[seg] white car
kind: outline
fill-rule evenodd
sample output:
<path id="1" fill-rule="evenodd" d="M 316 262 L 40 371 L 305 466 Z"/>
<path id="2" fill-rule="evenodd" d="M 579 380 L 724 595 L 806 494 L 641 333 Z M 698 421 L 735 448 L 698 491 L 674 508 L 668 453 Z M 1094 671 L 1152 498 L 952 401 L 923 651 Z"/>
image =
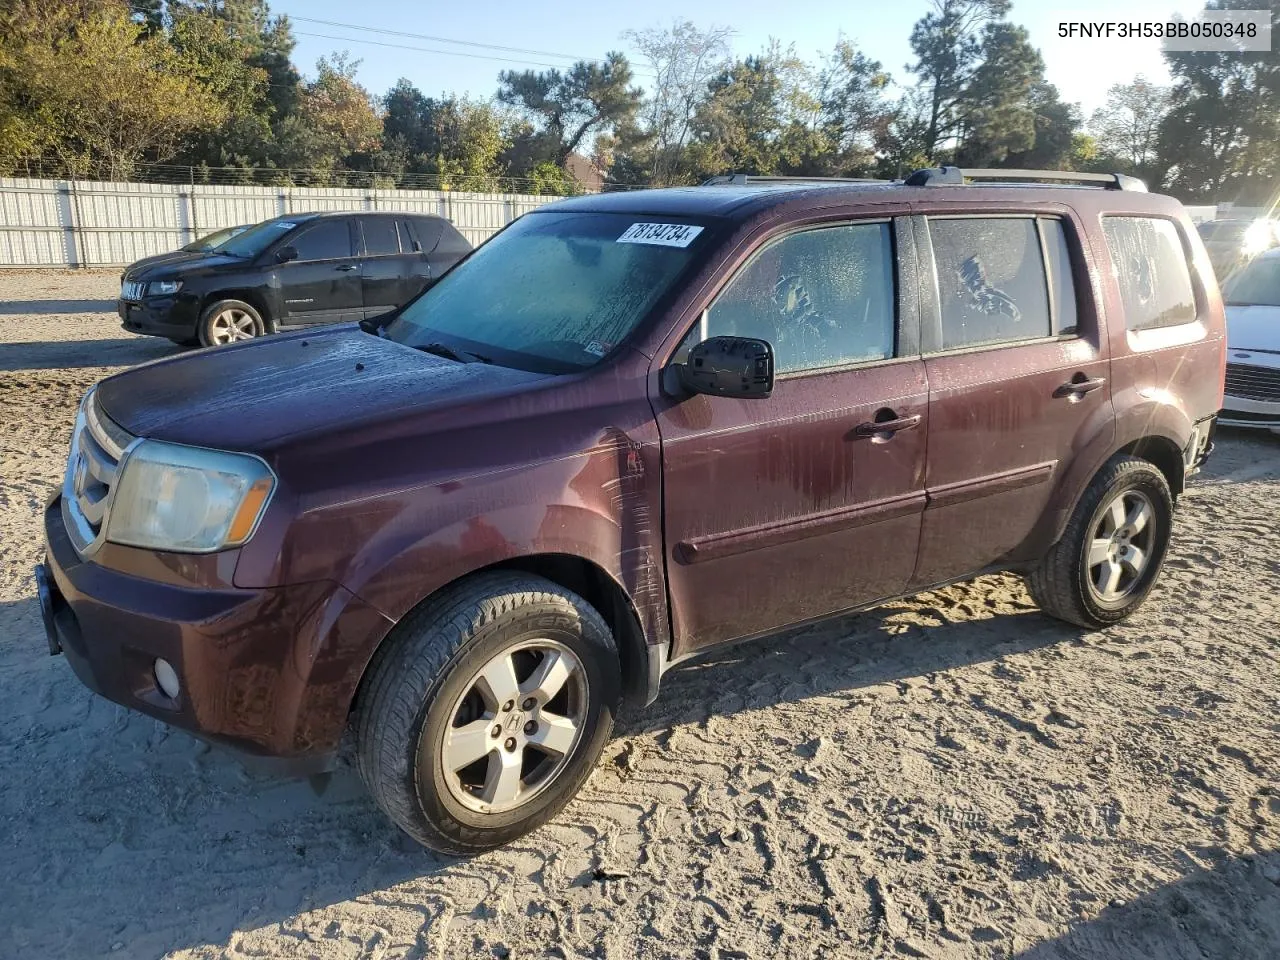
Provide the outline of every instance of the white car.
<path id="1" fill-rule="evenodd" d="M 1280 434 L 1280 247 L 1258 256 L 1229 280 L 1225 286 L 1228 339 L 1224 408 L 1217 423 L 1230 426 L 1266 428 Z"/>

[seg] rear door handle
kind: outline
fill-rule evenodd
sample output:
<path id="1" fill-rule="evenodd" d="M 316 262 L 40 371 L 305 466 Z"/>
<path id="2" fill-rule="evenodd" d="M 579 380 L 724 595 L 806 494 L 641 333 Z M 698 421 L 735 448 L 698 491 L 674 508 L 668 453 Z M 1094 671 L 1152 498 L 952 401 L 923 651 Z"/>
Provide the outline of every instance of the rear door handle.
<path id="1" fill-rule="evenodd" d="M 1078 374 L 1069 381 L 1059 386 L 1053 393 L 1055 398 L 1073 398 L 1077 399 L 1088 393 L 1103 387 L 1106 382 L 1105 378 L 1088 378 L 1082 374 Z"/>
<path id="2" fill-rule="evenodd" d="M 358 266 L 353 264 L 344 264 L 336 267 L 338 271 L 348 272 L 353 271 L 358 269 Z"/>
<path id="3" fill-rule="evenodd" d="M 900 431 L 915 429 L 922 421 L 922 415 L 914 414 L 909 416 L 879 421 L 870 421 L 859 424 L 854 431 L 855 436 L 862 438 L 892 435 Z"/>

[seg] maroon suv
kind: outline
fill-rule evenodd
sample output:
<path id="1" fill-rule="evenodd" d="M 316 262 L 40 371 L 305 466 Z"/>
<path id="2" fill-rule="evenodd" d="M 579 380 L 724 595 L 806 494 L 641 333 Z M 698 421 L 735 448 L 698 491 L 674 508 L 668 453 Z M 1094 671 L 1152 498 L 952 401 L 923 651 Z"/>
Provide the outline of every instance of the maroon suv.
<path id="1" fill-rule="evenodd" d="M 652 702 L 665 669 L 713 646 L 848 612 L 989 570 L 1022 570 L 1045 612 L 1090 629 L 1130 615 L 1151 591 L 1168 547 L 1175 500 L 1207 451 L 1223 385 L 1224 321 L 1219 292 L 1199 237 L 1180 205 L 1119 177 L 978 172 L 941 168 L 894 183 L 728 182 L 566 200 L 521 217 L 389 320 L 303 332 L 155 362 L 106 379 L 86 395 L 77 417 L 65 482 L 46 510 L 47 562 L 36 571 L 51 646 L 101 695 L 196 733 L 302 770 L 323 768 L 351 724 L 362 778 L 387 815 L 422 844 L 460 854 L 502 844 L 554 816 L 590 774 L 623 698 Z"/>

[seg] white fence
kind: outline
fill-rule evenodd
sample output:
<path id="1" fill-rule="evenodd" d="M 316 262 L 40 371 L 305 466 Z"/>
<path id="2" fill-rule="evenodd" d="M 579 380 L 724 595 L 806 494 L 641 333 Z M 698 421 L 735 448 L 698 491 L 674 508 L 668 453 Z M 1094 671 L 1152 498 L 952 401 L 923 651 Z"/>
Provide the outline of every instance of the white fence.
<path id="1" fill-rule="evenodd" d="M 548 196 L 407 190 L 146 184 L 0 178 L 0 267 L 99 267 L 124 265 L 149 255 L 170 251 L 222 227 L 251 223 L 290 213 L 331 210 L 402 210 L 446 216 L 475 245 L 520 215 L 557 198 Z"/>

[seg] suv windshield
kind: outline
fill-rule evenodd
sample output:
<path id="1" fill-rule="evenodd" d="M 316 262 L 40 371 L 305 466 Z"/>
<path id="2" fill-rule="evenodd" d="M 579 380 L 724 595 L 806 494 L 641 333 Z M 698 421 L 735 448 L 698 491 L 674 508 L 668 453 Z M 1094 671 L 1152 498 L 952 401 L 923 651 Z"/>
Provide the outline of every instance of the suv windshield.
<path id="1" fill-rule="evenodd" d="M 1255 259 L 1228 281 L 1225 288 L 1226 302 L 1230 305 L 1257 305 L 1280 306 L 1280 259 L 1273 256 L 1267 256 Z"/>
<path id="2" fill-rule="evenodd" d="M 592 366 L 624 340 L 682 273 L 706 239 L 703 226 L 681 218 L 590 212 L 545 212 L 528 213 L 482 246 L 405 309 L 387 328 L 387 338 L 419 348 L 438 343 L 506 365 L 547 373 L 571 372 Z"/>
<path id="3" fill-rule="evenodd" d="M 296 221 L 276 219 L 263 222 L 251 227 L 219 245 L 216 250 L 221 254 L 247 259 L 256 257 L 275 241 L 298 225 Z"/>

